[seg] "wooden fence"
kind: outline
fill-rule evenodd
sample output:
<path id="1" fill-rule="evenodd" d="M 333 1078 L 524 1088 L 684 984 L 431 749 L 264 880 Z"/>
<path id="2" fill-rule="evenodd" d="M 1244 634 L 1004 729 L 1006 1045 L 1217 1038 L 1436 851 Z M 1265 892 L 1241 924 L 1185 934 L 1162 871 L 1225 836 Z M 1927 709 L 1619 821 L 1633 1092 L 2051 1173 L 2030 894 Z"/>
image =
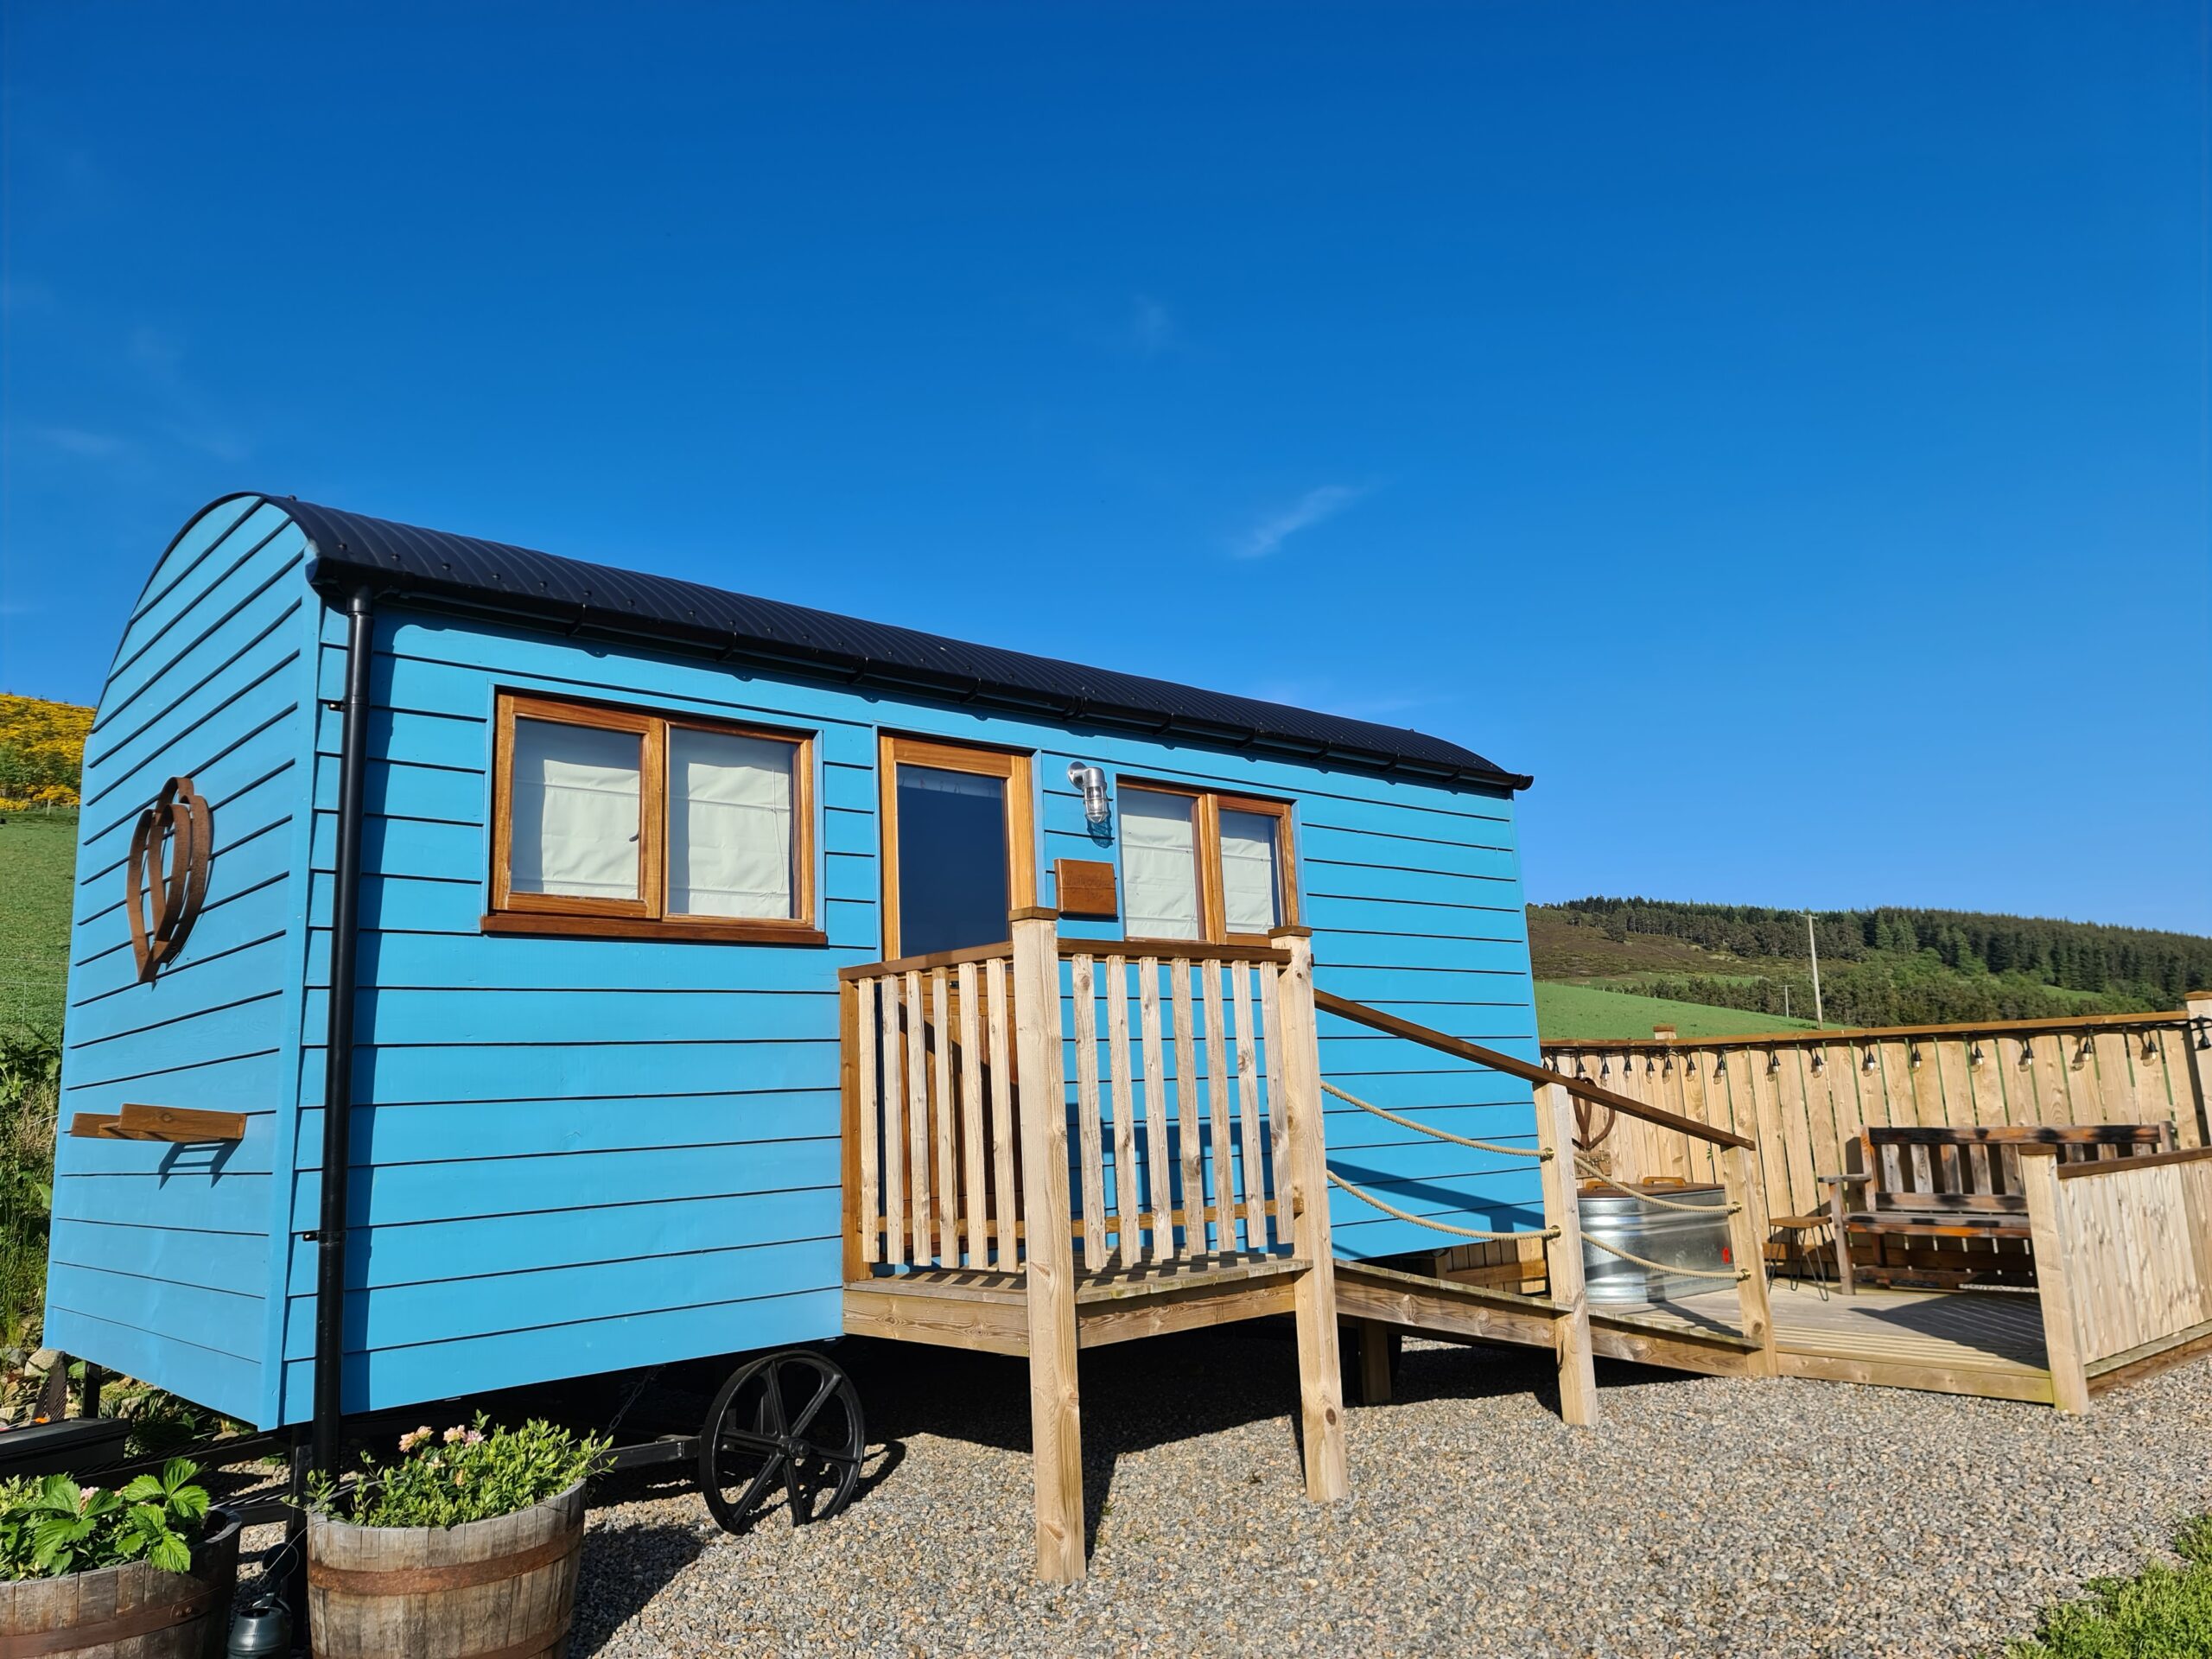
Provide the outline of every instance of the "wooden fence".
<path id="1" fill-rule="evenodd" d="M 1546 1040 L 1545 1061 L 1558 1071 L 1690 1119 L 1755 1137 L 1770 1215 L 1814 1216 L 1827 1206 L 1817 1177 L 1844 1170 L 1844 1145 L 1866 1128 L 2114 1123 L 2169 1123 L 2179 1148 L 2207 1145 L 2208 1096 L 2212 1096 L 2212 995 L 2193 994 L 2185 1012 L 1933 1027 L 1785 1033 L 1716 1039 L 1655 1038 L 1635 1041 Z M 1619 1116 L 1608 1121 L 1602 1113 L 1585 1119 L 1581 1137 L 1615 1179 L 1671 1175 L 1704 1182 L 1720 1178 L 1710 1147 Z"/>
<path id="2" fill-rule="evenodd" d="M 2212 1343 L 2212 1148 L 2112 1161 L 2061 1164 L 2044 1149 L 2022 1161 L 2055 1402 L 2063 1410 L 2086 1410 L 2090 1389 L 2157 1360 Z"/>

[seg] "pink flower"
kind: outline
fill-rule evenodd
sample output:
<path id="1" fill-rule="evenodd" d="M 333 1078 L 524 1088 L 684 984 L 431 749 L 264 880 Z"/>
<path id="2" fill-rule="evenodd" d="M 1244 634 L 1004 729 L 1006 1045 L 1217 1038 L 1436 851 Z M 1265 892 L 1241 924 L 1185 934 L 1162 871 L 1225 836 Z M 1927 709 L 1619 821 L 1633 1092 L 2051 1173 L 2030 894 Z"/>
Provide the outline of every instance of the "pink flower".
<path id="1" fill-rule="evenodd" d="M 467 1432 L 461 1427 L 457 1426 L 449 1427 L 445 1431 L 442 1436 L 443 1442 L 448 1445 L 460 1444 L 464 1439 Z"/>
<path id="2" fill-rule="evenodd" d="M 485 1438 L 480 1431 L 472 1428 L 466 1432 L 464 1439 L 465 1444 L 474 1446 L 481 1444 Z"/>

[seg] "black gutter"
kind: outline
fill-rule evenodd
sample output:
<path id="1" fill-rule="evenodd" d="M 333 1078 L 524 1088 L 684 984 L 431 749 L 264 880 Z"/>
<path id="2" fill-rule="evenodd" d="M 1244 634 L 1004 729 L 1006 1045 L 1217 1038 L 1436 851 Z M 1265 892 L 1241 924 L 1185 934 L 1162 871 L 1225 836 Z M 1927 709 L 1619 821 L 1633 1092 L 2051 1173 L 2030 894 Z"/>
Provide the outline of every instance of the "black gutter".
<path id="1" fill-rule="evenodd" d="M 346 601 L 348 626 L 337 827 L 319 1222 L 314 1238 L 318 1246 L 312 1439 L 314 1468 L 334 1478 L 341 1449 L 342 1375 L 359 898 L 372 638 L 373 594 L 365 584 L 352 589 Z"/>

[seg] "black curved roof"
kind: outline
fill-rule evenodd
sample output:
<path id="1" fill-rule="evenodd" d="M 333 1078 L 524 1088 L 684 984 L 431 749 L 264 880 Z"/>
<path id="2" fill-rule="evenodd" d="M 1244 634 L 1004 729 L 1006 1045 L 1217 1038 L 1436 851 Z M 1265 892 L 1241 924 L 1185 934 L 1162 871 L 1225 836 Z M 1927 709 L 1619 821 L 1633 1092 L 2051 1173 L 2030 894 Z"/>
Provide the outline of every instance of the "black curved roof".
<path id="1" fill-rule="evenodd" d="M 706 651 L 725 658 L 1015 709 L 1360 767 L 1526 789 L 1531 782 L 1456 744 L 1420 733 L 950 639 L 696 584 L 364 516 L 271 495 L 312 542 L 308 579 L 327 594 L 366 583 L 386 594 L 529 619 L 568 631 L 612 633 Z"/>

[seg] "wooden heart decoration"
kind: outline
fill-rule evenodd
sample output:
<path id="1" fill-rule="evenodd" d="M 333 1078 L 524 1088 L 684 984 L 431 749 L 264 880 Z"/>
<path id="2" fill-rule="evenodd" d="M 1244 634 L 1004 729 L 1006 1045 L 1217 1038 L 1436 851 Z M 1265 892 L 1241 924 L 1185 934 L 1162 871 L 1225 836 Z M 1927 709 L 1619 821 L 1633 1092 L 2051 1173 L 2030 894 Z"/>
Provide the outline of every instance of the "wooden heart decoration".
<path id="1" fill-rule="evenodd" d="M 139 982 L 146 982 L 180 952 L 205 899 L 212 847 L 212 810 L 189 778 L 172 778 L 165 784 L 155 804 L 141 815 L 131 842 L 125 870 L 128 889 L 126 908 Z"/>

